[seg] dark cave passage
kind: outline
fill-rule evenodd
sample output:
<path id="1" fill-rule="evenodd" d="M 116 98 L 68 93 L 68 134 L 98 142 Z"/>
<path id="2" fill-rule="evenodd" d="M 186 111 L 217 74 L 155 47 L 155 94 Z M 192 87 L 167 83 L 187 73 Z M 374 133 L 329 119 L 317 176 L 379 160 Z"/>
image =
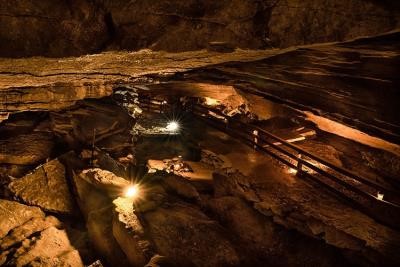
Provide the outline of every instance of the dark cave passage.
<path id="1" fill-rule="evenodd" d="M 0 266 L 70 266 L 74 267 L 167 266 L 216 267 L 220 266 L 333 267 L 351 266 L 368 267 L 400 267 L 400 116 L 398 111 L 400 80 L 400 10 L 398 5 L 389 1 L 354 0 L 281 0 L 209 1 L 187 0 L 134 1 L 74 0 L 61 2 L 18 0 L 0 2 L 0 160 Z"/>

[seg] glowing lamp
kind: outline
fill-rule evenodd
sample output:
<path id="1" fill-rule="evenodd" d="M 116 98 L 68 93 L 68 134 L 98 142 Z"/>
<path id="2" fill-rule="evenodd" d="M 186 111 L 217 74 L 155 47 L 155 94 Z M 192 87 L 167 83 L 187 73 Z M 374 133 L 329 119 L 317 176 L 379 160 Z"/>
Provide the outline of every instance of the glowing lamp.
<path id="1" fill-rule="evenodd" d="M 178 130 L 179 130 L 179 126 L 178 122 L 174 121 L 172 121 L 168 123 L 166 129 L 169 131 L 174 132 Z"/>
<path id="2" fill-rule="evenodd" d="M 218 105 L 219 101 L 215 99 L 207 97 L 205 97 L 205 104 L 211 106 L 213 106 Z"/>
<path id="3" fill-rule="evenodd" d="M 377 199 L 379 200 L 383 200 L 384 196 L 384 194 L 379 192 L 377 194 Z"/>
<path id="4" fill-rule="evenodd" d="M 139 194 L 139 189 L 137 185 L 132 185 L 126 188 L 125 193 L 124 192 L 125 197 L 133 199 L 137 197 Z"/>

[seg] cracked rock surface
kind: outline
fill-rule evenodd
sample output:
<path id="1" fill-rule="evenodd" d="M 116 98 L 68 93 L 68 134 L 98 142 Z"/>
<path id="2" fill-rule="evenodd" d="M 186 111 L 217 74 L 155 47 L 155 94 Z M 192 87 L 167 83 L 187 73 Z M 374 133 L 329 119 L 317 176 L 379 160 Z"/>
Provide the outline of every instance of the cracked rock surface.
<path id="1" fill-rule="evenodd" d="M 65 214 L 73 214 L 76 210 L 73 199 L 68 186 L 64 166 L 56 159 L 55 159 L 40 166 L 30 173 L 23 177 L 12 182 L 9 186 L 10 190 L 19 198 L 26 203 L 30 205 L 38 206 L 47 211 Z"/>

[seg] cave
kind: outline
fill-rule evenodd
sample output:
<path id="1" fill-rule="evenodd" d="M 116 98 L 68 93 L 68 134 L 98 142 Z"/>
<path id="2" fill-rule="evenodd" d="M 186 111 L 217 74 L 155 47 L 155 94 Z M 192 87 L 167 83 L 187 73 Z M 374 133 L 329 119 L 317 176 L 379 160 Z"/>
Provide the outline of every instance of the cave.
<path id="1" fill-rule="evenodd" d="M 397 1 L 357 0 L 156 0 L 60 0 L 0 0 L 0 266 L 139 267 L 144 266 L 251 267 L 400 267 L 400 5 Z"/>

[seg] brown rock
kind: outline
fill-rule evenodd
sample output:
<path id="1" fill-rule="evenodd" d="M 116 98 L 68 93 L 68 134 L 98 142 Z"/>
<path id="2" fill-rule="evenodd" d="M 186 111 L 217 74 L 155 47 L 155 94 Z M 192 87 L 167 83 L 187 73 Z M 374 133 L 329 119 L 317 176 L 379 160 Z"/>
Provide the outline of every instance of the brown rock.
<path id="1" fill-rule="evenodd" d="M 56 217 L 50 216 L 45 217 L 41 216 L 42 217 L 35 217 L 31 219 L 22 225 L 15 228 L 9 232 L 7 236 L 1 239 L 0 247 L 2 250 L 6 250 L 15 245 L 23 241 L 28 238 L 33 234 L 40 232 L 52 226 L 60 228 L 61 224 Z"/>
<path id="2" fill-rule="evenodd" d="M 145 234 L 145 231 L 138 217 L 134 212 L 132 199 L 124 198 L 118 198 L 113 201 L 115 208 L 113 221 L 113 235 L 116 240 L 127 257 L 131 266 L 144 266 L 155 253 L 151 244 L 151 242 Z"/>
<path id="3" fill-rule="evenodd" d="M 31 173 L 23 177 L 12 182 L 9 186 L 10 190 L 18 197 L 22 199 L 27 204 L 39 206 L 45 210 L 58 213 L 71 214 L 75 212 L 75 206 L 65 175 L 65 167 L 56 159 L 39 166 Z"/>
<path id="4" fill-rule="evenodd" d="M 169 175 L 163 179 L 164 184 L 167 189 L 173 192 L 178 195 L 190 200 L 198 200 L 200 196 L 196 189 L 191 183 L 190 181 L 182 177 L 174 175 Z"/>
<path id="5" fill-rule="evenodd" d="M 105 193 L 83 179 L 79 175 L 74 175 L 73 178 L 74 185 L 77 195 L 77 201 L 83 215 L 86 219 L 86 224 L 91 242 L 96 251 L 105 258 L 107 262 L 113 266 L 128 266 L 126 257 L 113 236 L 112 224 L 113 218 L 113 211 L 112 200 Z"/>
<path id="6" fill-rule="evenodd" d="M 132 200 L 125 198 L 119 198 L 113 202 L 116 205 L 113 230 L 115 237 L 129 259 L 130 263 L 135 266 L 140 266 L 146 264 L 154 255 L 161 255 L 166 257 L 167 262 L 171 262 L 178 266 L 239 266 L 239 261 L 236 252 L 228 240 L 226 239 L 224 229 L 219 226 L 216 222 L 211 220 L 196 207 L 183 202 L 175 203 L 166 203 L 150 211 L 138 213 L 132 208 Z"/>
<path id="7" fill-rule="evenodd" d="M 97 252 L 105 258 L 110 265 L 115 266 L 128 266 L 125 254 L 121 250 L 112 233 L 113 207 L 110 205 L 103 208 L 93 210 L 88 214 L 87 223 L 87 227 L 91 241 L 93 245 Z"/>
<path id="8" fill-rule="evenodd" d="M 31 266 L 64 266 L 79 267 L 84 266 L 77 250 L 72 247 L 69 241 L 68 236 L 65 230 L 60 230 L 54 227 L 50 227 L 43 231 L 40 235 L 37 241 L 29 243 L 17 250 L 13 256 L 14 258 L 11 264 L 15 264 L 15 266 L 25 266 L 28 264 Z"/>
<path id="9" fill-rule="evenodd" d="M 53 135 L 45 132 L 39 132 L 41 133 L 23 134 L 14 136 L 5 140 L 0 140 L 0 163 L 3 164 L 30 165 L 35 165 L 43 161 L 49 157 L 51 153 L 54 146 Z"/>
<path id="10" fill-rule="evenodd" d="M 342 266 L 347 262 L 334 247 L 328 246 L 322 242 L 288 230 L 283 229 L 270 218 L 264 216 L 238 197 L 229 197 L 210 199 L 207 203 L 208 206 L 223 225 L 231 232 L 230 235 L 234 237 L 237 250 L 241 252 L 240 255 L 243 265 L 248 266 Z"/>
<path id="11" fill-rule="evenodd" d="M 187 205 L 182 203 L 178 203 L 165 207 L 161 207 L 155 210 L 143 214 L 146 227 L 146 231 L 152 238 L 158 253 L 165 256 L 172 261 L 186 266 L 239 266 L 239 260 L 235 250 L 230 243 L 225 237 L 224 229 L 214 221 L 210 220 L 206 215 L 193 206 Z"/>
<path id="12" fill-rule="evenodd" d="M 13 266 L 83 266 L 79 254 L 71 245 L 65 230 L 58 230 L 63 226 L 56 218 L 51 216 L 45 217 L 44 213 L 38 208 L 26 206 L 12 201 L 0 200 L 0 265 Z"/>
<path id="13" fill-rule="evenodd" d="M 117 176 L 113 173 L 109 171 L 96 168 L 92 168 L 94 169 L 89 169 L 85 170 L 80 174 L 80 178 L 91 184 L 96 188 L 108 191 L 113 194 L 117 193 L 122 194 L 125 188 L 130 185 L 130 182 L 121 177 Z"/>
<path id="14" fill-rule="evenodd" d="M 216 197 L 233 195 L 240 196 L 244 199 L 250 201 L 255 202 L 259 201 L 259 199 L 255 192 L 251 187 L 248 177 L 245 176 L 238 171 L 233 169 L 228 169 L 224 170 L 220 170 L 217 172 L 213 173 L 213 178 L 214 194 Z"/>
<path id="15" fill-rule="evenodd" d="M 0 45 L 1 56 L 16 57 L 37 55 L 56 56 L 62 56 L 82 54 L 93 52 L 101 48 L 108 38 L 107 33 L 107 28 L 104 18 L 104 14 L 101 9 L 89 1 L 57 2 L 47 1 L 43 1 L 36 3 L 24 0 L 19 0 L 14 2 L 3 2 L 1 10 L 3 15 L 0 22 L 3 26 L 0 34 L 2 41 Z"/>
<path id="16" fill-rule="evenodd" d="M 44 213 L 40 209 L 36 207 L 32 207 L 21 204 L 17 202 L 5 200 L 0 199 L 0 239 L 4 238 L 8 233 L 11 230 L 25 223 L 33 218 L 44 218 Z"/>

